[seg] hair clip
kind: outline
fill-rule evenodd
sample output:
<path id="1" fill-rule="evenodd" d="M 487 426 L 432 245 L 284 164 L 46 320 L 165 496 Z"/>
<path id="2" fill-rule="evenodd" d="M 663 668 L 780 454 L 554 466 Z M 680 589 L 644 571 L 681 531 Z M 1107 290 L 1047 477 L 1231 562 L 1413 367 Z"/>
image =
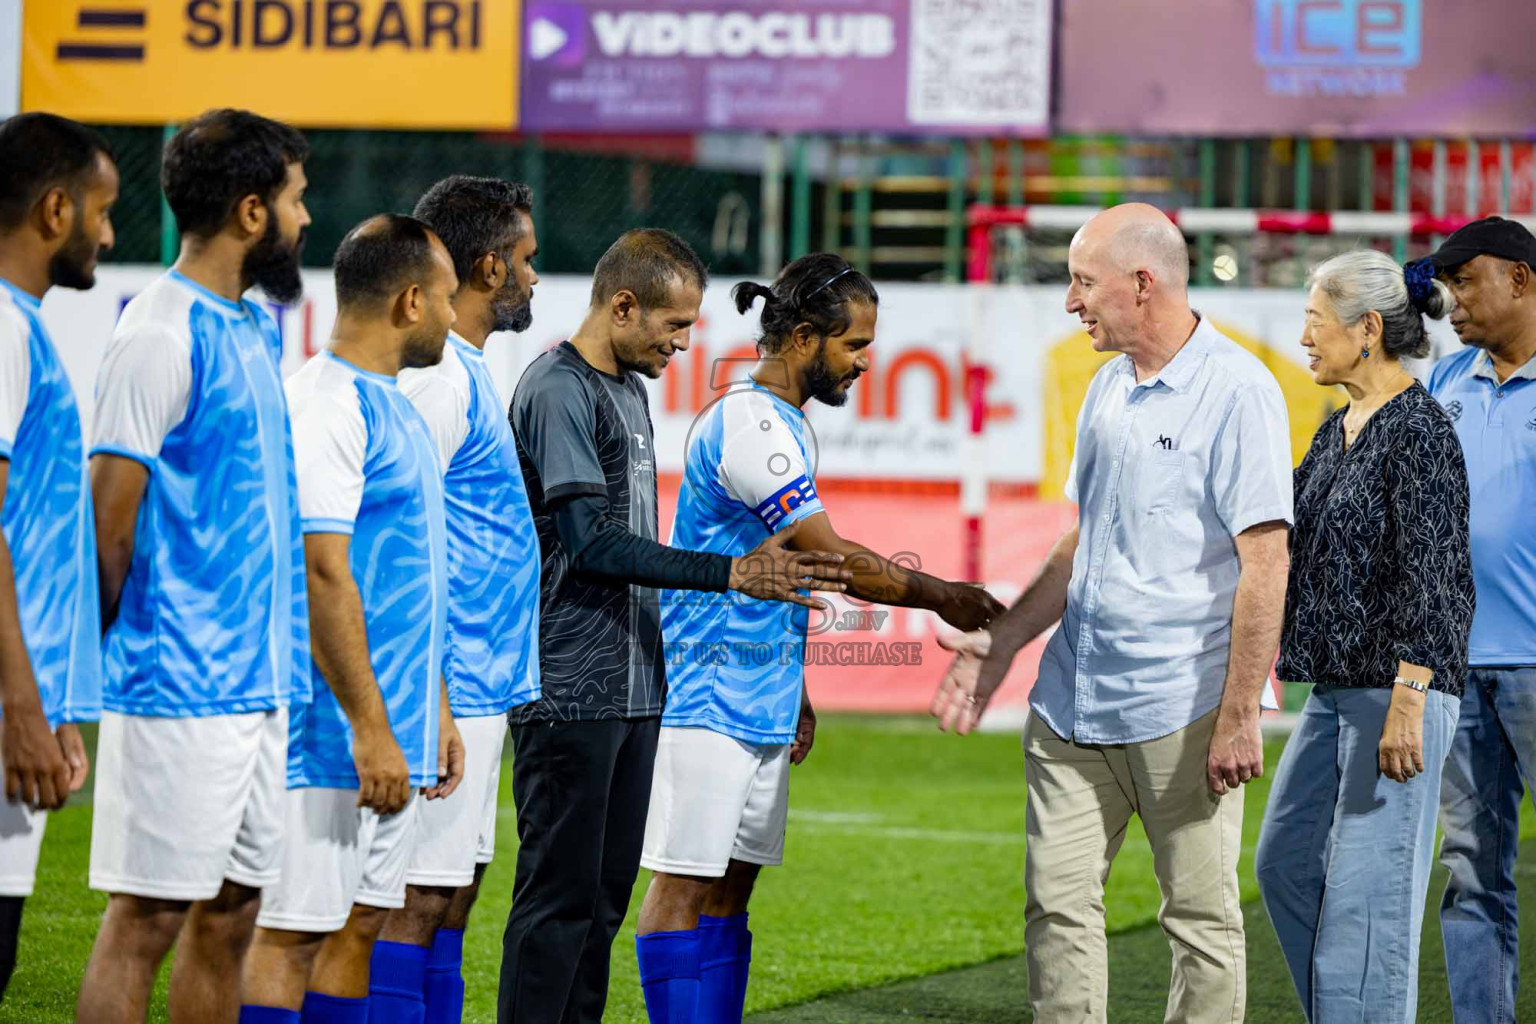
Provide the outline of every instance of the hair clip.
<path id="1" fill-rule="evenodd" d="M 1426 301 L 1433 294 L 1436 269 L 1431 259 L 1424 258 L 1408 262 L 1403 269 L 1404 280 L 1410 299 L 1416 306 Z"/>

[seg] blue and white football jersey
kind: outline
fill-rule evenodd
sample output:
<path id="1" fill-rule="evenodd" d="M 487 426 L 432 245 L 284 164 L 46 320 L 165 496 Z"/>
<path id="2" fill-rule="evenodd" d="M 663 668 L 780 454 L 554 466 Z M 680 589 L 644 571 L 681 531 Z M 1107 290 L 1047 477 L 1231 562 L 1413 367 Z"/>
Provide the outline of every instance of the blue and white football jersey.
<path id="1" fill-rule="evenodd" d="M 409 765 L 412 786 L 434 785 L 438 778 L 438 719 L 447 607 L 446 543 L 441 466 L 428 428 L 392 377 L 363 370 L 325 351 L 313 358 L 286 383 L 293 418 L 303 532 L 350 534 L 349 561 L 361 596 L 371 663 L 393 733 Z M 316 665 L 313 702 L 290 712 L 288 786 L 358 787 L 349 721 Z"/>
<path id="2" fill-rule="evenodd" d="M 11 555 L 22 637 L 49 725 L 99 719 L 101 708 L 100 614 L 94 525 L 80 420 L 71 384 L 42 322 L 37 299 L 0 278 L 0 457 L 10 461 L 0 522 Z"/>
<path id="3" fill-rule="evenodd" d="M 279 368 L 280 338 L 273 320 L 252 301 L 231 302 L 171 270 L 127 303 L 98 376 L 93 451 L 136 459 L 150 472 L 138 513 L 132 558 L 116 615 L 104 640 L 104 705 L 114 712 L 146 716 L 191 717 L 269 710 L 309 699 L 308 619 L 291 434 Z"/>
<path id="4" fill-rule="evenodd" d="M 453 715 L 466 717 L 498 714 L 539 698 L 538 638 L 540 547 L 507 414 L 479 349 L 451 332 L 440 365 L 400 372 L 400 388 L 420 412 L 436 442 L 446 470 L 444 482 L 449 598 L 444 673 Z"/>
<path id="5" fill-rule="evenodd" d="M 804 677 L 803 661 L 808 612 L 803 606 L 755 599 L 736 593 L 721 594 L 668 590 L 661 600 L 669 691 L 662 725 L 706 728 L 756 745 L 792 742 L 797 725 Z M 728 392 L 705 412 L 689 447 L 671 541 L 672 546 L 735 556 L 747 553 L 767 537 L 824 510 L 816 492 L 803 412 L 760 386 L 744 385 Z"/>

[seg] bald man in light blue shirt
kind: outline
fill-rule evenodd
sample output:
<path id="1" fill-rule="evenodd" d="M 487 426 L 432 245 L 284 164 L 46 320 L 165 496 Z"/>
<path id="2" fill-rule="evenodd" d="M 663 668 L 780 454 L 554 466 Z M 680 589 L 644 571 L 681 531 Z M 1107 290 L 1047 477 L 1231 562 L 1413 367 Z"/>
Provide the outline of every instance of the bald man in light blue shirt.
<path id="1" fill-rule="evenodd" d="M 1024 738 L 1027 782 L 1026 941 L 1035 1024 L 1104 1022 L 1109 984 L 1102 887 L 1133 815 L 1142 818 L 1165 900 L 1159 917 L 1174 953 L 1167 1019 L 1196 1024 L 1241 1022 L 1245 1011 L 1244 936 L 1236 870 L 1242 832 L 1242 784 L 1262 773 L 1261 694 L 1278 645 L 1286 591 L 1292 472 L 1288 422 L 1280 387 L 1259 361 L 1188 308 L 1188 247 L 1169 218 L 1148 205 L 1130 204 L 1101 212 L 1079 231 L 1069 250 L 1068 311 L 1079 315 L 1096 350 L 1123 352 L 1096 373 L 1081 411 L 1066 495 L 1079 505 L 1078 524 L 1060 540 L 1021 599 L 986 632 L 956 642 L 958 656 L 934 700 L 941 727 L 972 728 L 1020 648 L 1061 619 L 1043 655 Z"/>

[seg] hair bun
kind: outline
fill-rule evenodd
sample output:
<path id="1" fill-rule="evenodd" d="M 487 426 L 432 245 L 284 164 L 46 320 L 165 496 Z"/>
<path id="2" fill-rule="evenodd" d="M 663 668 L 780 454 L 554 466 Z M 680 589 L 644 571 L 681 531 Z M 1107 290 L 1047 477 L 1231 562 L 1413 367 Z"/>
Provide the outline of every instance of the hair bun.
<path id="1" fill-rule="evenodd" d="M 1438 320 L 1446 317 L 1456 306 L 1456 301 L 1449 287 L 1443 282 L 1437 279 L 1432 282 L 1433 290 L 1430 296 L 1426 298 L 1424 302 L 1414 304 L 1422 313 L 1432 319 Z"/>
<path id="2" fill-rule="evenodd" d="M 762 297 L 765 301 L 765 306 L 770 305 L 776 300 L 771 288 L 753 281 L 744 281 L 733 286 L 731 294 L 735 305 L 739 313 L 744 314 L 751 309 L 757 298 Z"/>

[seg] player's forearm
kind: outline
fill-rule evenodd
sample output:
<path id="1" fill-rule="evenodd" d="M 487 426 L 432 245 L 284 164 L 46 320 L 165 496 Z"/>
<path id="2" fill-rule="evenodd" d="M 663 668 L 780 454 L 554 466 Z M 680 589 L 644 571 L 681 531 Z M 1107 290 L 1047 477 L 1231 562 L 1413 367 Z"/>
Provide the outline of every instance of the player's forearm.
<path id="1" fill-rule="evenodd" d="M 0 533 L 0 710 L 6 715 L 13 715 L 26 710 L 41 708 L 41 700 L 24 641 L 19 618 L 19 605 L 9 544 Z"/>
<path id="2" fill-rule="evenodd" d="M 790 528 L 789 546 L 801 552 L 824 551 L 843 556 L 842 568 L 852 573 L 845 590 L 849 596 L 865 602 L 937 610 L 949 594 L 952 585 L 895 559 L 889 559 L 853 540 L 846 539 L 834 530 L 824 512 L 803 520 Z"/>
<path id="3" fill-rule="evenodd" d="M 312 566 L 307 577 L 311 632 L 311 648 L 315 662 L 356 734 L 389 729 L 388 719 L 371 663 L 361 595 L 349 571 L 344 580 L 317 573 Z"/>
<path id="4" fill-rule="evenodd" d="M 91 486 L 98 564 L 99 594 L 103 631 L 113 622 L 132 560 L 139 507 L 147 482 L 148 470 L 133 460 L 111 455 L 96 455 L 91 460 Z"/>
<path id="5" fill-rule="evenodd" d="M 574 560 L 574 567 L 582 574 L 615 583 L 632 584 L 648 587 L 723 592 L 728 589 L 731 576 L 731 559 L 727 556 L 706 552 L 687 551 L 644 538 L 614 524 L 604 530 L 604 535 L 583 549 L 581 556 Z"/>
<path id="6" fill-rule="evenodd" d="M 552 514 L 557 533 L 575 571 L 585 576 L 615 583 L 684 590 L 726 591 L 731 576 L 731 559 L 723 555 L 674 548 L 639 536 L 607 516 L 607 501 L 596 497 L 582 496 L 559 503 Z"/>
<path id="7" fill-rule="evenodd" d="M 1283 552 L 1263 560 L 1251 559 L 1242 566 L 1234 597 L 1229 661 L 1222 701 L 1222 714 L 1244 717 L 1258 715 L 1263 686 L 1268 677 L 1277 650 L 1283 622 L 1288 566 L 1288 559 Z"/>
<path id="8" fill-rule="evenodd" d="M 123 589 L 132 559 L 133 545 L 131 534 L 122 538 L 102 536 L 107 532 L 98 527 L 98 571 L 99 601 L 103 631 L 107 628 L 115 618 Z"/>
<path id="9" fill-rule="evenodd" d="M 1074 527 L 1057 541 L 1037 574 L 1016 602 L 990 626 L 992 653 L 1008 659 L 1060 619 L 1064 612 L 1078 537 L 1078 529 Z"/>
<path id="10" fill-rule="evenodd" d="M 896 606 L 935 609 L 941 604 L 949 585 L 938 578 L 888 559 L 852 541 L 841 545 L 833 544 L 827 549 L 845 556 L 844 566 L 853 573 L 846 592 L 851 596 L 865 601 Z"/>

